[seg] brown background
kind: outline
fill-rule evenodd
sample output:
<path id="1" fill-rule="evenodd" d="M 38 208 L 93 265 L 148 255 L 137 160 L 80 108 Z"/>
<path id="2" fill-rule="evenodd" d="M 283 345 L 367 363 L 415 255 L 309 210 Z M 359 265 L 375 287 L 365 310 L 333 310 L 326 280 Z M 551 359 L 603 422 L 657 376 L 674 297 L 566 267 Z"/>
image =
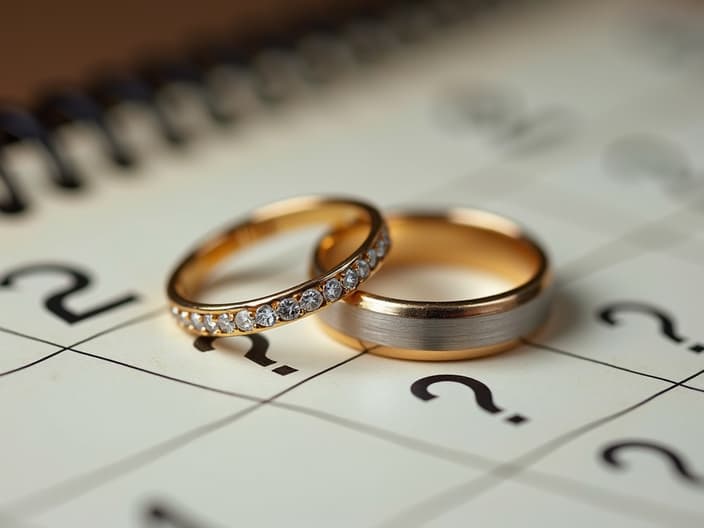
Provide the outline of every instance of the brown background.
<path id="1" fill-rule="evenodd" d="M 2 5 L 0 21 L 0 102 L 28 103 L 41 87 L 58 84 L 80 85 L 92 72 L 104 67 L 129 68 L 142 56 L 179 56 L 201 36 L 236 36 L 240 33 L 271 29 L 280 25 L 311 17 L 341 15 L 371 1 L 333 0 L 265 0 L 250 1 L 203 0 L 196 2 L 124 0 L 110 3 L 86 0 L 35 1 L 29 1 Z"/>

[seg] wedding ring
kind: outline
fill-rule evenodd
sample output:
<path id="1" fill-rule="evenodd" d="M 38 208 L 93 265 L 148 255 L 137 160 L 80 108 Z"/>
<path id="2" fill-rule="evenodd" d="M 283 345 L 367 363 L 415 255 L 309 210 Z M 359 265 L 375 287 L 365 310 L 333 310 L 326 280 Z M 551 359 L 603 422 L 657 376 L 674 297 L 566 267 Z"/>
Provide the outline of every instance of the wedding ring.
<path id="1" fill-rule="evenodd" d="M 183 259 L 172 274 L 167 284 L 167 293 L 171 306 L 171 313 L 182 328 L 192 334 L 223 336 L 252 334 L 289 323 L 316 312 L 352 293 L 378 270 L 390 246 L 385 222 L 377 209 L 365 203 L 349 199 L 318 197 L 304 197 L 278 202 L 262 208 L 207 240 Z M 350 244 L 351 250 L 312 279 L 268 296 L 222 304 L 206 304 L 194 300 L 202 289 L 209 272 L 223 259 L 260 241 L 283 232 L 325 222 L 336 230 L 342 229 L 359 234 L 359 238 Z"/>
<path id="2" fill-rule="evenodd" d="M 457 301 L 426 302 L 384 297 L 361 289 L 321 314 L 319 318 L 327 332 L 337 340 L 358 349 L 365 349 L 375 354 L 391 357 L 418 360 L 449 360 L 477 357 L 504 351 L 520 343 L 520 338 L 536 331 L 546 319 L 550 302 L 552 278 L 546 253 L 516 223 L 492 213 L 467 209 L 454 209 L 443 212 L 410 212 L 386 216 L 394 248 L 385 265 L 385 273 L 392 273 L 393 266 L 412 265 L 451 265 L 493 273 L 507 280 L 511 285 L 507 291 L 484 297 Z M 324 270 L 348 250 L 356 228 L 342 228 L 331 233 L 322 240 L 313 257 L 313 270 Z"/>

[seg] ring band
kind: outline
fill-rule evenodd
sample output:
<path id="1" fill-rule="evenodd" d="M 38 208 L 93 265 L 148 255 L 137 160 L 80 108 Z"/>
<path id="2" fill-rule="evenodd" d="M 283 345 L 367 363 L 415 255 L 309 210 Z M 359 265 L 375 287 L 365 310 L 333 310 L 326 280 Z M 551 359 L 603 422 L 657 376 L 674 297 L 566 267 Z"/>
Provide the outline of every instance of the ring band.
<path id="1" fill-rule="evenodd" d="M 546 319 L 550 303 L 552 278 L 547 257 L 543 250 L 512 221 L 491 213 L 467 209 L 455 209 L 439 213 L 411 212 L 386 217 L 395 247 L 386 264 L 386 274 L 390 266 L 408 264 L 455 265 L 491 272 L 509 280 L 514 287 L 498 294 L 468 300 L 435 302 L 413 301 L 385 297 L 360 290 L 319 315 L 324 328 L 335 339 L 358 349 L 367 349 L 374 354 L 404 359 L 425 360 L 449 360 L 483 356 L 505 350 L 518 344 L 521 337 L 535 332 Z M 313 257 L 313 270 L 323 269 L 347 248 L 353 229 L 341 229 L 329 235 L 326 244 L 319 245 Z"/>
<path id="2" fill-rule="evenodd" d="M 278 202 L 262 208 L 206 241 L 184 258 L 172 274 L 167 284 L 167 294 L 170 301 L 172 314 L 181 327 L 192 334 L 226 336 L 252 334 L 295 321 L 345 297 L 354 291 L 380 267 L 390 245 L 386 224 L 377 209 L 365 203 L 349 199 L 318 197 L 302 197 Z M 200 303 L 192 300 L 201 288 L 209 271 L 226 257 L 263 239 L 291 230 L 325 222 L 335 229 L 350 229 L 360 234 L 349 253 L 312 279 L 285 290 L 264 297 L 222 304 Z"/>

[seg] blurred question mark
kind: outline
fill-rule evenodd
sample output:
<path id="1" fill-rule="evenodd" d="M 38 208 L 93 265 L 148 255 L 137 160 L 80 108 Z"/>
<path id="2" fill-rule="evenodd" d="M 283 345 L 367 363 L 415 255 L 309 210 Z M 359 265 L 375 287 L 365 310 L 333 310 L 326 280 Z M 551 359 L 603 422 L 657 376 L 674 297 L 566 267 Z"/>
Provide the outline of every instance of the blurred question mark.
<path id="1" fill-rule="evenodd" d="M 510 154 L 521 154 L 552 147 L 572 137 L 576 127 L 576 117 L 571 110 L 559 105 L 544 105 L 529 109 L 520 94 L 506 86 L 485 82 L 455 87 L 445 95 L 441 101 L 439 117 L 444 125 L 454 130 L 461 131 L 469 126 L 497 145 L 507 149 Z"/>
<path id="2" fill-rule="evenodd" d="M 160 501 L 148 505 L 143 515 L 144 527 L 169 526 L 173 528 L 207 528 L 200 520 L 196 520 L 189 514 L 187 514 L 170 504 Z"/>
<path id="3" fill-rule="evenodd" d="M 682 457 L 669 448 L 665 446 L 649 441 L 637 440 L 631 441 L 624 441 L 611 444 L 602 450 L 601 457 L 608 465 L 618 469 L 625 469 L 625 464 L 618 455 L 623 451 L 642 450 L 651 452 L 665 458 L 677 476 L 688 483 L 699 486 L 704 485 L 704 481 L 700 476 L 694 475 L 682 458 Z"/>
<path id="4" fill-rule="evenodd" d="M 616 140 L 607 147 L 603 160 L 606 170 L 618 178 L 640 178 L 651 179 L 662 185 L 667 192 L 684 193 L 699 185 L 704 184 L 704 179 L 702 173 L 693 167 L 689 158 L 682 148 L 664 138 L 653 135 L 632 135 Z"/>
<path id="5" fill-rule="evenodd" d="M 675 344 L 680 344 L 685 342 L 689 339 L 679 334 L 675 327 L 674 319 L 669 315 L 658 308 L 645 303 L 627 301 L 610 304 L 600 309 L 597 315 L 601 321 L 611 326 L 616 326 L 621 323 L 616 314 L 632 313 L 644 314 L 655 319 L 659 324 L 659 330 L 664 337 Z M 704 351 L 704 344 L 700 343 L 695 343 L 688 347 L 691 352 L 699 353 Z"/>

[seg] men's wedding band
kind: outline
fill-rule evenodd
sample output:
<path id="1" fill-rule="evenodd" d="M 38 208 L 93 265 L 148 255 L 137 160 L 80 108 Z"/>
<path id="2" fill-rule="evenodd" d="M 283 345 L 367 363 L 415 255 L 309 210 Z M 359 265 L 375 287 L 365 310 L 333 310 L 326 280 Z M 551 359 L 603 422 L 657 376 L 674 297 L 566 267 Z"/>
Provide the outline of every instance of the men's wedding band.
<path id="1" fill-rule="evenodd" d="M 361 289 L 320 314 L 320 319 L 328 333 L 343 343 L 384 356 L 420 360 L 449 360 L 482 356 L 502 351 L 517 345 L 522 337 L 535 332 L 547 318 L 551 295 L 552 276 L 546 254 L 515 222 L 491 213 L 468 209 L 454 209 L 441 212 L 410 212 L 387 216 L 390 235 L 394 242 L 394 248 L 385 266 L 385 273 L 391 273 L 395 265 L 451 265 L 493 273 L 510 282 L 511 288 L 498 294 L 466 300 L 433 302 L 408 300 L 385 297 Z M 340 228 L 316 248 L 312 269 L 315 274 L 327 268 L 349 251 L 350 242 L 355 239 L 355 228 Z"/>

